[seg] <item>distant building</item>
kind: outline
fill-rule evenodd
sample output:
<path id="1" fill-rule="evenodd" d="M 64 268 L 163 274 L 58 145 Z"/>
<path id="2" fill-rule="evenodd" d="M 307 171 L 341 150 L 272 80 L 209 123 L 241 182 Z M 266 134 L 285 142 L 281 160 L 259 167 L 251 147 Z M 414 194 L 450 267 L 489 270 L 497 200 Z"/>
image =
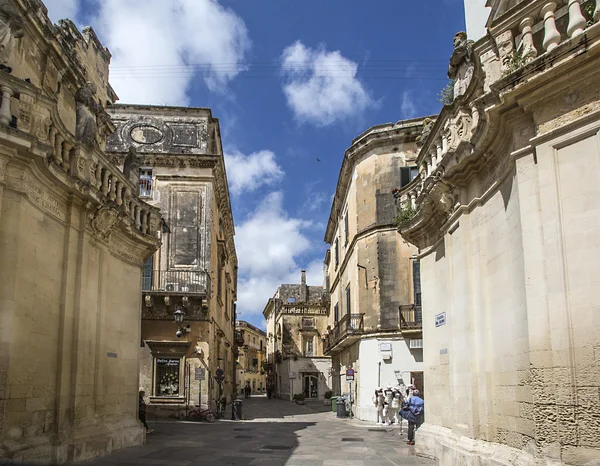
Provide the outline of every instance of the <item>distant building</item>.
<path id="1" fill-rule="evenodd" d="M 418 276 L 419 263 L 411 258 L 417 249 L 406 243 L 396 234 L 395 199 L 393 191 L 407 184 L 416 177 L 419 171 L 415 161 L 418 150 L 417 141 L 427 121 L 417 119 L 372 127 L 356 138 L 344 156 L 324 240 L 331 246 L 325 257 L 326 283 L 331 299 L 324 353 L 332 357 L 332 379 L 334 395 L 352 392 L 355 399 L 355 414 L 359 419 L 376 420 L 376 410 L 371 398 L 377 386 L 414 384 L 423 389 L 423 379 L 420 292 Z M 352 388 L 346 381 L 346 372 L 350 367 L 356 371 Z"/>
<path id="2" fill-rule="evenodd" d="M 139 195 L 149 203 L 160 208 L 164 220 L 161 231 L 162 246 L 144 265 L 141 308 L 142 320 L 140 359 L 140 385 L 151 399 L 147 411 L 158 415 L 177 416 L 185 412 L 186 405 L 211 404 L 222 396 L 230 398 L 235 388 L 234 326 L 237 285 L 237 259 L 234 241 L 234 229 L 220 137 L 219 123 L 209 109 L 151 106 L 116 105 L 109 108 L 117 131 L 109 139 L 108 148 L 117 162 L 127 165 L 131 176 L 139 186 Z M 181 313 L 183 322 L 179 325 L 173 320 L 176 312 Z"/>
<path id="3" fill-rule="evenodd" d="M 266 333 L 262 330 L 247 322 L 243 321 L 236 321 L 236 338 L 238 345 L 237 374 L 237 383 L 238 393 L 242 394 L 247 383 L 251 386 L 252 394 L 266 393 L 267 369 L 266 348 Z"/>
<path id="4" fill-rule="evenodd" d="M 308 399 L 324 399 L 326 392 L 331 391 L 331 359 L 323 352 L 323 338 L 326 334 L 328 307 L 328 295 L 321 286 L 307 286 L 306 281 L 306 272 L 302 270 L 300 284 L 282 284 L 265 307 L 263 314 L 267 322 L 268 383 L 272 387 L 274 395 L 286 399 L 292 399 L 293 395 L 302 394 Z"/>

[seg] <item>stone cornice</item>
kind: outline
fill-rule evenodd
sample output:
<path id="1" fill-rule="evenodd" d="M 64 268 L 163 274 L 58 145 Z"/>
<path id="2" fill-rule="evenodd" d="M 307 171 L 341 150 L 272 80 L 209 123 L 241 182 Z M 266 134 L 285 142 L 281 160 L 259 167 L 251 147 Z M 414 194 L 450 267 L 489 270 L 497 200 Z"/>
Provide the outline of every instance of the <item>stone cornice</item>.
<path id="1" fill-rule="evenodd" d="M 497 189 L 499 181 L 504 179 L 514 165 L 513 153 L 532 152 L 528 148 L 532 139 L 567 122 L 568 118 L 559 118 L 546 124 L 533 121 L 531 114 L 535 107 L 546 105 L 569 89 L 577 88 L 577 83 L 585 79 L 589 80 L 600 74 L 598 64 L 600 57 L 600 25 L 594 25 L 587 30 L 584 36 L 568 40 L 519 69 L 491 84 L 490 89 L 484 95 L 480 78 L 474 77 L 478 85 L 451 106 L 443 110 L 419 156 L 420 162 L 432 152 L 429 146 L 434 138 L 438 138 L 443 129 L 457 123 L 451 114 L 458 115 L 461 108 L 469 108 L 474 116 L 464 137 L 448 141 L 448 149 L 428 175 L 414 181 L 400 191 L 398 197 L 401 208 L 411 201 L 417 210 L 416 215 L 398 228 L 402 236 L 425 253 L 440 240 L 448 229 L 463 212 L 467 211 L 492 189 Z M 466 198 L 466 187 L 476 177 L 480 193 L 468 194 L 473 200 Z M 442 137 L 453 136 L 452 129 Z M 595 107 L 591 106 L 587 111 L 593 112 Z"/>
<path id="2" fill-rule="evenodd" d="M 345 151 L 328 222 L 324 239 L 326 243 L 331 245 L 340 213 L 345 201 L 350 183 L 350 179 L 356 163 L 361 157 L 370 151 L 382 147 L 392 147 L 398 144 L 413 142 L 420 136 L 423 121 L 426 117 L 404 121 L 400 121 L 395 124 L 389 123 L 372 127 L 353 140 L 352 146 Z"/>

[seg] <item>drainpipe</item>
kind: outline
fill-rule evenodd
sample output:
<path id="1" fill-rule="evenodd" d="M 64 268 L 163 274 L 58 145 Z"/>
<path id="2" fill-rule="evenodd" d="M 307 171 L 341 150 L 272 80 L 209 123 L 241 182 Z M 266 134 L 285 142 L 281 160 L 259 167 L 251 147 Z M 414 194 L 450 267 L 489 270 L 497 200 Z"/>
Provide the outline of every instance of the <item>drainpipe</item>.
<path id="1" fill-rule="evenodd" d="M 378 387 L 382 386 L 381 385 L 381 361 L 379 361 L 378 364 Z"/>

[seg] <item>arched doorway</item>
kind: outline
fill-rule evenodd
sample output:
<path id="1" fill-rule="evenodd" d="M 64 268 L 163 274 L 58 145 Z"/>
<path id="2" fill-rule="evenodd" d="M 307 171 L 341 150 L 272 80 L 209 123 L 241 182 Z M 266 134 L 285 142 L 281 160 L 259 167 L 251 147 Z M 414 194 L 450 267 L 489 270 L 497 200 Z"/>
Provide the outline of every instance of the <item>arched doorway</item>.
<path id="1" fill-rule="evenodd" d="M 318 375 L 307 374 L 303 376 L 303 384 L 304 394 L 305 398 L 310 399 L 317 399 L 319 391 L 318 390 Z"/>

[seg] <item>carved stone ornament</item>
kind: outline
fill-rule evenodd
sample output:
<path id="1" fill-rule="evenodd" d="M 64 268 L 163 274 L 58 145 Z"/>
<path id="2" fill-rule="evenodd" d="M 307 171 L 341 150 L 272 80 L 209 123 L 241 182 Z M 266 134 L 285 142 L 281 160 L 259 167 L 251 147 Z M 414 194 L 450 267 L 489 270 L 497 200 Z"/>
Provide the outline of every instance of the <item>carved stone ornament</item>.
<path id="1" fill-rule="evenodd" d="M 102 238 L 107 238 L 111 235 L 112 228 L 116 225 L 119 220 L 119 213 L 114 209 L 105 206 L 98 209 L 90 216 L 90 225 L 95 235 L 96 235 Z"/>
<path id="2" fill-rule="evenodd" d="M 473 54 L 473 41 L 468 40 L 465 32 L 459 32 L 454 39 L 454 50 L 450 60 L 448 71 L 448 77 L 455 80 L 454 91 L 454 99 L 462 95 L 464 95 L 473 77 L 475 66 Z"/>
<path id="3" fill-rule="evenodd" d="M 24 35 L 22 19 L 9 0 L 0 0 L 0 69 L 10 73 L 12 70 L 7 64 L 12 50 L 15 39 L 19 39 Z"/>
<path id="4" fill-rule="evenodd" d="M 95 101 L 97 89 L 94 83 L 88 82 L 75 93 L 76 106 L 76 139 L 89 148 L 93 146 L 98 133 L 97 116 L 102 110 L 100 105 Z"/>
<path id="5" fill-rule="evenodd" d="M 151 295 L 145 295 L 144 298 L 144 300 L 146 307 L 151 308 L 153 307 L 153 300 Z"/>
<path id="6" fill-rule="evenodd" d="M 130 179 L 132 173 L 139 167 L 139 163 L 135 146 L 130 146 L 128 152 L 127 156 L 125 158 L 123 168 L 123 172 L 126 178 Z"/>
<path id="7" fill-rule="evenodd" d="M 423 121 L 422 125 L 423 127 L 421 135 L 417 138 L 417 145 L 422 146 L 429 136 L 432 130 L 434 124 L 433 120 L 429 118 L 425 118 Z"/>

